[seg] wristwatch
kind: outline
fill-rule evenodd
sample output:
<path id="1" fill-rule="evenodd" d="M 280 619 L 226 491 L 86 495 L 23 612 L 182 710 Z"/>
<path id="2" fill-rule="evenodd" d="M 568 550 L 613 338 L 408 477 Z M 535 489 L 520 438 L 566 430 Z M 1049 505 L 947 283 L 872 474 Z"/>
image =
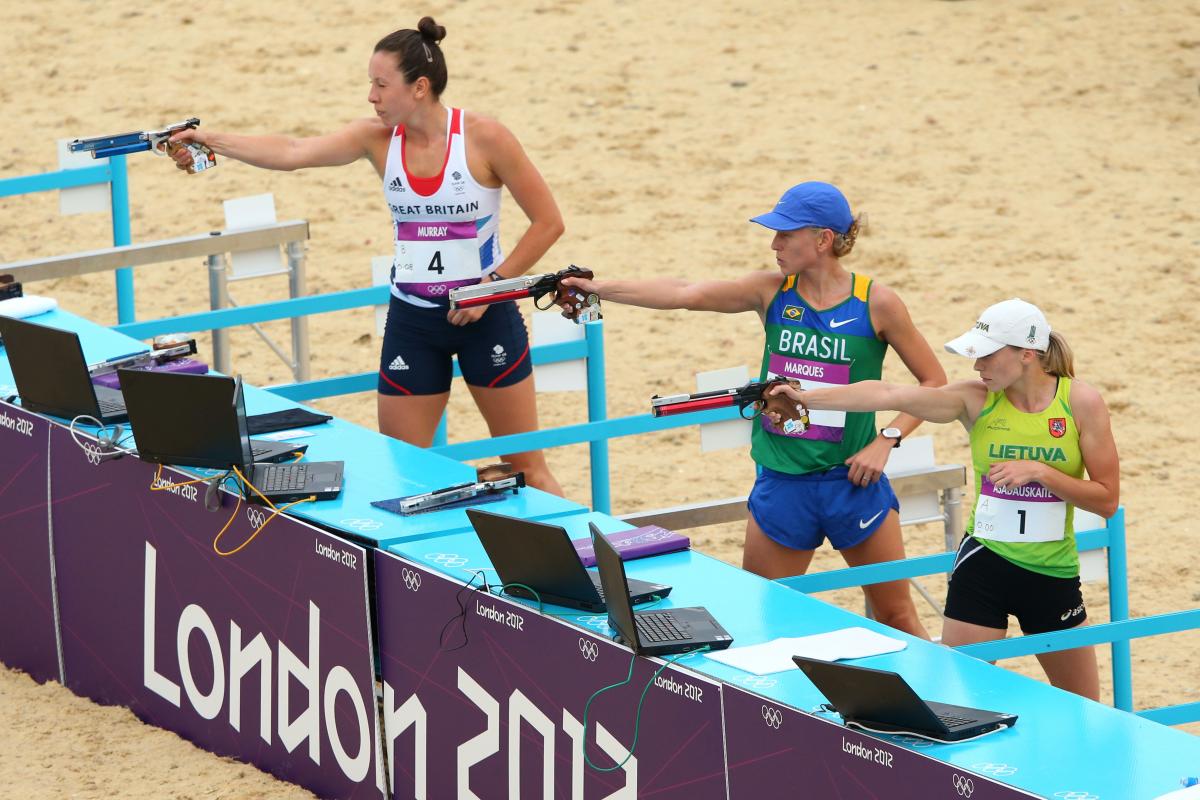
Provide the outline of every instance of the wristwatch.
<path id="1" fill-rule="evenodd" d="M 899 447 L 902 441 L 903 435 L 900 429 L 895 427 L 885 427 L 880 430 L 880 434 L 883 438 L 893 440 L 893 448 Z"/>

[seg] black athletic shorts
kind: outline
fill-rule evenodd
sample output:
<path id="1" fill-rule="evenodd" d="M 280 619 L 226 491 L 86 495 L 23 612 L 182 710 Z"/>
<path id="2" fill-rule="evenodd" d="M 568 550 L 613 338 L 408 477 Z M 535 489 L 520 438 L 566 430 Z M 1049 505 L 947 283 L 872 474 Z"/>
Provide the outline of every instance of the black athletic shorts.
<path id="1" fill-rule="evenodd" d="M 515 302 L 492 304 L 476 322 L 458 327 L 447 321 L 448 307 L 422 308 L 392 297 L 385 326 L 377 390 L 384 395 L 428 395 L 444 393 L 450 389 L 453 371 L 452 357 L 457 355 L 461 372 L 467 383 L 476 386 L 495 388 L 512 385 L 529 376 L 532 371 L 527 330 Z"/>
<path id="2" fill-rule="evenodd" d="M 1069 629 L 1083 623 L 1087 618 L 1078 576 L 1071 578 L 1052 577 L 1023 568 L 996 554 L 971 536 L 966 536 L 960 546 L 949 585 L 945 611 L 946 618 L 997 629 L 1008 629 L 1008 615 L 1015 615 L 1025 635 Z"/>

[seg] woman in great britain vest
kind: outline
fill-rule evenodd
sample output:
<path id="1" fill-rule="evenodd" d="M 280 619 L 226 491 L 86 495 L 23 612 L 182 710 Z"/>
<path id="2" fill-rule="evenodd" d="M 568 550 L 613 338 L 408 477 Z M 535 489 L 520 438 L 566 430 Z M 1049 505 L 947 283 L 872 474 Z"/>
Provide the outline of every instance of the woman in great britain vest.
<path id="1" fill-rule="evenodd" d="M 847 271 L 838 260 L 850 253 L 860 227 L 841 191 L 826 182 L 806 182 L 787 190 L 773 211 L 751 220 L 771 230 L 776 270 L 758 270 L 735 280 L 565 281 L 596 293 L 604 300 L 662 309 L 679 308 L 730 313 L 753 311 L 760 315 L 766 334 L 759 377 L 787 376 L 810 388 L 841 385 L 879 378 L 886 349 L 893 346 L 919 383 L 935 387 L 945 383 L 945 374 L 895 292 L 863 275 Z M 750 495 L 742 567 L 771 579 L 805 573 L 816 549 L 826 537 L 851 566 L 905 558 L 895 496 L 883 471 L 892 450 L 920 421 L 902 414 L 881 430 L 876 425 L 874 413 L 815 413 L 806 432 L 786 432 L 763 416 L 753 426 L 751 456 L 760 468 Z M 877 620 L 927 639 L 904 580 L 863 587 Z"/>
<path id="2" fill-rule="evenodd" d="M 1062 630 L 1086 624 L 1087 616 L 1081 593 L 1073 520 L 1076 506 L 1108 518 L 1118 509 L 1119 463 L 1107 408 L 1096 389 L 1073 378 L 1072 354 L 1062 335 L 1052 331 L 1040 309 L 1015 297 L 987 308 L 970 331 L 945 345 L 948 351 L 974 359 L 979 378 L 936 389 L 895 386 L 873 381 L 842 388 L 799 392 L 785 387 L 778 392 L 810 409 L 899 410 L 933 422 L 960 421 L 969 432 L 975 478 L 975 502 L 949 583 L 942 642 L 950 647 L 1004 638 L 1012 614 L 1025 634 Z M 1095 652 L 1091 646 L 1037 655 L 1049 679 L 1055 686 L 1098 700 L 1099 682 Z"/>
<path id="3" fill-rule="evenodd" d="M 305 138 L 239 135 L 193 128 L 179 133 L 173 140 L 205 144 L 214 152 L 258 167 L 282 170 L 345 165 L 366 157 L 383 180 L 385 198 L 393 218 L 391 295 L 378 378 L 378 417 L 381 432 L 420 446 L 430 445 L 449 396 L 454 356 L 493 437 L 536 430 L 537 414 L 526 326 L 514 302 L 450 311 L 448 290 L 482 281 L 516 277 L 531 269 L 563 231 L 562 218 L 549 189 L 511 132 L 495 120 L 446 107 L 439 99 L 447 83 L 447 67 L 440 45 L 446 30 L 425 16 L 416 29 L 398 30 L 379 41 L 367 66 L 374 117 L 358 120 L 331 134 Z M 506 257 L 501 252 L 498 230 L 501 188 L 507 188 L 529 219 L 529 226 Z M 531 485 L 558 494 L 563 493 L 540 451 L 504 455 Z M 180 168 L 187 169 L 192 158 L 185 147 L 173 154 Z"/>

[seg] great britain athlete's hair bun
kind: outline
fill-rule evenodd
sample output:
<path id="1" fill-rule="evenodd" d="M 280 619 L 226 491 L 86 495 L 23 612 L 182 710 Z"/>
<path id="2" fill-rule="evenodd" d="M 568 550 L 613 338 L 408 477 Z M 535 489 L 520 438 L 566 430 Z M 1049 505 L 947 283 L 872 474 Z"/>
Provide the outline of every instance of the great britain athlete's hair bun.
<path id="1" fill-rule="evenodd" d="M 434 44 L 439 44 L 446 37 L 446 31 L 445 27 L 437 24 L 433 18 L 428 15 L 420 19 L 417 28 L 422 38 L 428 42 Z"/>

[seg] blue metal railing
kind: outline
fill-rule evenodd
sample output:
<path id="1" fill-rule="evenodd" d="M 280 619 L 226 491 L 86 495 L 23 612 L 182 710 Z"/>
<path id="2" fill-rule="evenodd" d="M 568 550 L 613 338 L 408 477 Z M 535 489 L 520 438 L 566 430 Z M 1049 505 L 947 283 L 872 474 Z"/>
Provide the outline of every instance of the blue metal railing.
<path id="1" fill-rule="evenodd" d="M 100 184 L 108 184 L 110 192 L 113 246 L 121 246 L 131 244 L 131 234 L 127 168 L 125 155 L 118 155 L 92 166 L 4 179 L 0 179 L 0 198 L 40 192 L 67 189 Z M 136 318 L 132 268 L 117 268 L 115 277 L 118 312 L 118 321 L 122 323 L 132 322 Z"/>

